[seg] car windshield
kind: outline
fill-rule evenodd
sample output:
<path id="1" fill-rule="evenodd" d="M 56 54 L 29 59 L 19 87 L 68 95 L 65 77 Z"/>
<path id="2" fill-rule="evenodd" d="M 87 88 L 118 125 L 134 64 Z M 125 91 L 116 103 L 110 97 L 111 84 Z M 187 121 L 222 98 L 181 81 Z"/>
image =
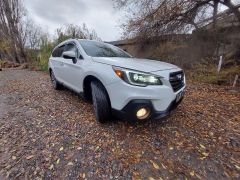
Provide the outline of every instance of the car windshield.
<path id="1" fill-rule="evenodd" d="M 131 56 L 119 48 L 109 44 L 95 41 L 81 40 L 80 39 L 80 43 L 87 55 L 94 57 L 121 57 L 130 58 Z"/>

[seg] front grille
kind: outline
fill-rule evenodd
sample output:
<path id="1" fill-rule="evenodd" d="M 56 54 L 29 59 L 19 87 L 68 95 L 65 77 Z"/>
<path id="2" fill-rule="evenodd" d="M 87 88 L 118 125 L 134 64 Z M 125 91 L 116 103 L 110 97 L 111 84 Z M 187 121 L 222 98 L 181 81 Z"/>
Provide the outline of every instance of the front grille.
<path id="1" fill-rule="evenodd" d="M 169 80 L 172 87 L 174 91 L 175 92 L 182 88 L 184 85 L 184 75 L 183 71 L 180 71 L 176 72 L 170 73 L 170 77 Z"/>

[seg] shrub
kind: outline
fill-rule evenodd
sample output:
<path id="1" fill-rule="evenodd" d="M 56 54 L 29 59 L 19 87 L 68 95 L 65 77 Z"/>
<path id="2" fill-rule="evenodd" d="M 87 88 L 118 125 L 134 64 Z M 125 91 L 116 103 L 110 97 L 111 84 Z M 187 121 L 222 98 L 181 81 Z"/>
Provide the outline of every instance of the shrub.
<path id="1" fill-rule="evenodd" d="M 44 71 L 47 71 L 48 69 L 48 62 L 50 55 L 51 57 L 51 52 L 52 48 L 53 48 L 51 44 L 47 44 L 49 45 L 43 47 L 40 52 L 39 57 L 39 68 Z"/>

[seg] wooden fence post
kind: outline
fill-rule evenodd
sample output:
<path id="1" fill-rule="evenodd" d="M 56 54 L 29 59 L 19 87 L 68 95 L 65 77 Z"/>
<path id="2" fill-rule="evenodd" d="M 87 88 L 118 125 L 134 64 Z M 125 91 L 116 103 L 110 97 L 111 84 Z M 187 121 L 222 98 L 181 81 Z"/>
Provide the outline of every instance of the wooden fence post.
<path id="1" fill-rule="evenodd" d="M 223 61 L 223 56 L 221 54 L 219 61 L 217 69 L 218 73 L 220 72 Z"/>
<path id="2" fill-rule="evenodd" d="M 237 83 L 238 77 L 240 76 L 236 75 L 233 83 L 233 87 L 235 87 Z"/>

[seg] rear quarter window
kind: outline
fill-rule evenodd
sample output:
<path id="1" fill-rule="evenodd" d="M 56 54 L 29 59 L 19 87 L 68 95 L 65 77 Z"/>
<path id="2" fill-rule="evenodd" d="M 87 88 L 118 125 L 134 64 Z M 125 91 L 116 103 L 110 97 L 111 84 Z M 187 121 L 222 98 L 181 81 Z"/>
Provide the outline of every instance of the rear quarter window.
<path id="1" fill-rule="evenodd" d="M 54 50 L 52 53 L 52 56 L 55 57 L 61 57 L 64 50 L 64 47 L 65 45 L 58 47 L 55 49 Z"/>

